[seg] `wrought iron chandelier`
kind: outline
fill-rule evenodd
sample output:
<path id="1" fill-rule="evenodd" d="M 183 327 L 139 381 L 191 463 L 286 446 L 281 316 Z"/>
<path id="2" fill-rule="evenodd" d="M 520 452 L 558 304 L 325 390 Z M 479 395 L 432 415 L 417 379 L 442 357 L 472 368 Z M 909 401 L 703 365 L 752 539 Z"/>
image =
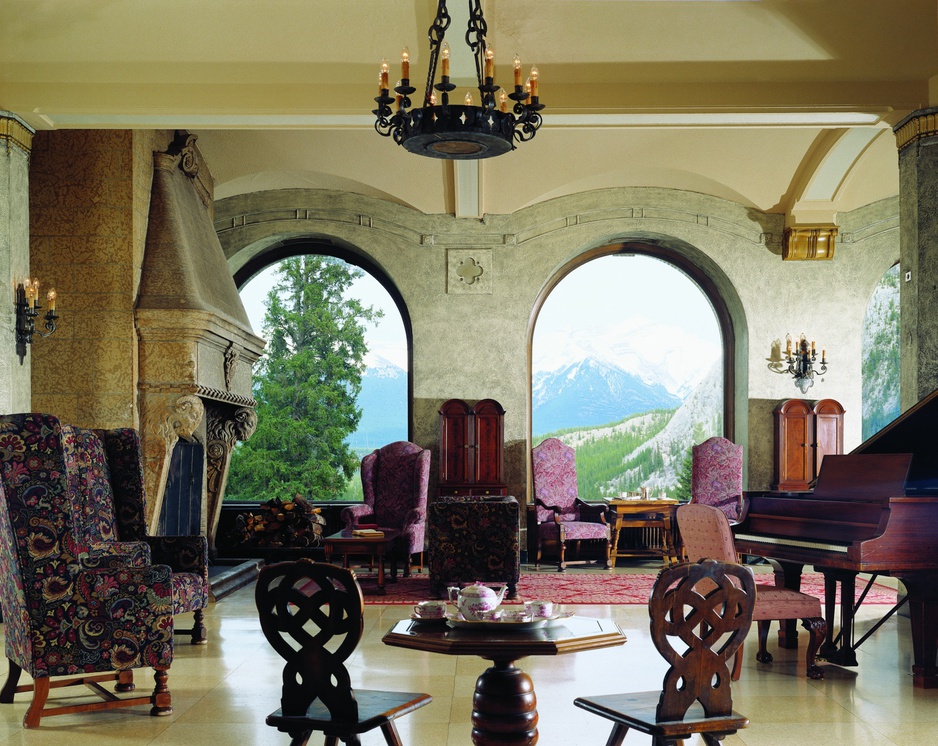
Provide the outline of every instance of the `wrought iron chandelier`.
<path id="1" fill-rule="evenodd" d="M 401 79 L 393 90 L 396 95 L 392 98 L 388 81 L 389 69 L 387 58 L 381 62 L 378 96 L 374 100 L 377 104 L 375 129 L 382 136 L 389 136 L 410 152 L 441 159 L 467 160 L 493 157 L 514 149 L 515 141 L 524 142 L 532 139 L 543 122 L 540 112 L 545 106 L 538 101 L 538 70 L 534 66 L 526 83 L 522 83 L 521 62 L 517 54 L 514 59 L 514 93 L 509 93 L 494 83 L 494 53 L 485 40 L 487 29 L 480 0 L 469 0 L 469 20 L 465 40 L 474 57 L 481 105 L 474 105 L 471 92 L 467 93 L 462 104 L 450 104 L 449 95 L 456 87 L 450 80 L 449 58 L 450 50 L 444 36 L 451 22 L 445 0 L 439 0 L 436 16 L 428 32 L 430 47 L 429 69 L 422 105 L 412 108 L 411 96 L 417 89 L 411 86 L 409 52 L 404 48 L 401 61 Z M 442 59 L 440 82 L 435 83 L 438 63 Z"/>
<path id="2" fill-rule="evenodd" d="M 788 365 L 787 372 L 793 376 L 795 384 L 804 395 L 814 383 L 815 374 L 825 374 L 827 370 L 826 350 L 822 350 L 821 360 L 817 370 L 814 366 L 817 361 L 815 349 L 815 342 L 811 340 L 809 349 L 809 343 L 803 333 L 792 350 L 792 336 L 788 335 L 786 341 L 785 361 Z"/>

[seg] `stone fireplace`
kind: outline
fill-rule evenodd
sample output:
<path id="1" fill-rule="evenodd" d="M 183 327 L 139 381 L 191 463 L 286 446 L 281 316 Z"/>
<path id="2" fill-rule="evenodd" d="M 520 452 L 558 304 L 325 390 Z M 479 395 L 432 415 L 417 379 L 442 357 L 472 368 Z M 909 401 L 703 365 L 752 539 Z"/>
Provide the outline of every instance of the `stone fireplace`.
<path id="1" fill-rule="evenodd" d="M 154 153 L 154 172 L 139 297 L 134 316 L 138 335 L 140 428 L 144 455 L 150 532 L 156 533 L 163 504 L 173 450 L 179 440 L 197 441 L 205 447 L 200 499 L 201 529 L 213 550 L 232 451 L 238 441 L 248 439 L 256 426 L 255 402 L 252 396 L 252 367 L 263 352 L 264 341 L 253 333 L 212 223 L 213 182 L 195 145 L 195 136 L 180 131 L 167 151 Z"/>

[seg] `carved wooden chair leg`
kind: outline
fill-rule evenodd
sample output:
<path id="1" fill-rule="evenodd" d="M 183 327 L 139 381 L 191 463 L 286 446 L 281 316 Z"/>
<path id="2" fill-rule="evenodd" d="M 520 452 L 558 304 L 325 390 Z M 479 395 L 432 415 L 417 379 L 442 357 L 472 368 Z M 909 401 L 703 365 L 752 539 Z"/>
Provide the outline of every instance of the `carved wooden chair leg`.
<path id="1" fill-rule="evenodd" d="M 8 704 L 13 702 L 17 687 L 22 671 L 21 667 L 8 658 L 8 673 L 7 680 L 0 692 L 0 703 Z"/>
<path id="2" fill-rule="evenodd" d="M 745 644 L 742 644 L 735 654 L 734 659 L 733 668 L 731 674 L 731 681 L 737 681 L 740 679 L 742 667 L 744 659 L 744 650 Z"/>
<path id="3" fill-rule="evenodd" d="M 134 691 L 136 687 L 133 678 L 133 669 L 126 669 L 118 673 L 117 683 L 115 686 L 115 691 L 124 693 Z"/>
<path id="4" fill-rule="evenodd" d="M 191 640 L 192 644 L 200 645 L 207 644 L 207 633 L 204 621 L 204 609 L 198 609 L 193 612 L 193 619 L 192 638 Z"/>
<path id="5" fill-rule="evenodd" d="M 772 663 L 773 657 L 767 650 L 767 640 L 771 624 L 771 620 L 761 620 L 757 622 L 758 630 L 759 649 L 756 655 L 756 660 L 761 663 Z"/>
<path id="6" fill-rule="evenodd" d="M 42 715 L 42 711 L 48 698 L 51 683 L 49 677 L 39 678 L 34 680 L 33 689 L 33 699 L 24 717 L 23 722 L 24 728 L 33 728 L 38 727 Z"/>
<path id="7" fill-rule="evenodd" d="M 605 544 L 605 561 L 604 565 L 605 569 L 612 569 L 613 566 L 611 560 L 611 548 L 610 541 L 606 539 Z"/>
<path id="8" fill-rule="evenodd" d="M 152 705 L 150 713 L 151 716 L 167 716 L 173 713 L 173 709 L 171 703 L 171 694 L 168 687 L 168 672 L 164 669 L 157 669 L 153 672 L 156 684 L 151 699 Z"/>
<path id="9" fill-rule="evenodd" d="M 385 737 L 386 742 L 391 746 L 404 746 L 393 720 L 391 720 L 381 726 L 380 727 Z"/>
<path id="10" fill-rule="evenodd" d="M 802 626 L 809 632 L 810 636 L 809 642 L 806 653 L 806 671 L 808 678 L 817 680 L 823 679 L 824 675 L 823 670 L 815 664 L 816 654 L 826 635 L 827 629 L 827 623 L 822 617 L 802 619 Z"/>
<path id="11" fill-rule="evenodd" d="M 559 551 L 558 572 L 564 572 L 566 568 L 565 554 L 566 544 L 561 535 L 561 539 L 559 545 Z"/>

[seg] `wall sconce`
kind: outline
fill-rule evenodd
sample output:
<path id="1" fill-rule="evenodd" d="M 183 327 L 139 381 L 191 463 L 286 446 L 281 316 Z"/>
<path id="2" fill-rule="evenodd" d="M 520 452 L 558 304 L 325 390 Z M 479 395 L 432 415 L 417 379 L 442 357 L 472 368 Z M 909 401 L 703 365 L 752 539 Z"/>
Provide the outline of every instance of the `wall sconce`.
<path id="1" fill-rule="evenodd" d="M 56 293 L 54 288 L 47 293 L 48 309 L 44 317 L 45 321 L 44 327 L 48 331 L 44 333 L 36 329 L 35 322 L 40 313 L 41 307 L 38 302 L 39 290 L 39 283 L 36 279 L 17 284 L 15 292 L 15 306 L 16 318 L 15 325 L 16 351 L 22 366 L 26 355 L 27 345 L 32 343 L 34 335 L 42 337 L 49 337 L 56 329 L 56 320 L 59 316 L 55 313 L 56 299 Z"/>
<path id="2" fill-rule="evenodd" d="M 795 384 L 804 395 L 813 384 L 816 373 L 825 374 L 827 371 L 826 350 L 822 349 L 822 353 L 819 367 L 816 371 L 814 365 L 817 360 L 814 340 L 809 343 L 803 333 L 793 351 L 792 346 L 791 334 L 786 336 L 786 342 L 785 361 L 788 365 L 788 373 L 794 377 Z"/>

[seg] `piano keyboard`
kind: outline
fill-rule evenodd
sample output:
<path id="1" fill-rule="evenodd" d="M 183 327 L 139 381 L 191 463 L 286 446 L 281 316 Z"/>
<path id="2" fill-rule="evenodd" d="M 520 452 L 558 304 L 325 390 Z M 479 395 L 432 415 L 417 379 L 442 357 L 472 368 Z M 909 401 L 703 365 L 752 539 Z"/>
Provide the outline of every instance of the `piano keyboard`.
<path id="1" fill-rule="evenodd" d="M 849 547 L 848 545 L 819 542 L 789 538 L 783 538 L 737 533 L 735 539 L 754 543 L 771 545 L 776 546 L 786 546 L 809 549 L 813 549 L 842 554 L 847 554 Z"/>

